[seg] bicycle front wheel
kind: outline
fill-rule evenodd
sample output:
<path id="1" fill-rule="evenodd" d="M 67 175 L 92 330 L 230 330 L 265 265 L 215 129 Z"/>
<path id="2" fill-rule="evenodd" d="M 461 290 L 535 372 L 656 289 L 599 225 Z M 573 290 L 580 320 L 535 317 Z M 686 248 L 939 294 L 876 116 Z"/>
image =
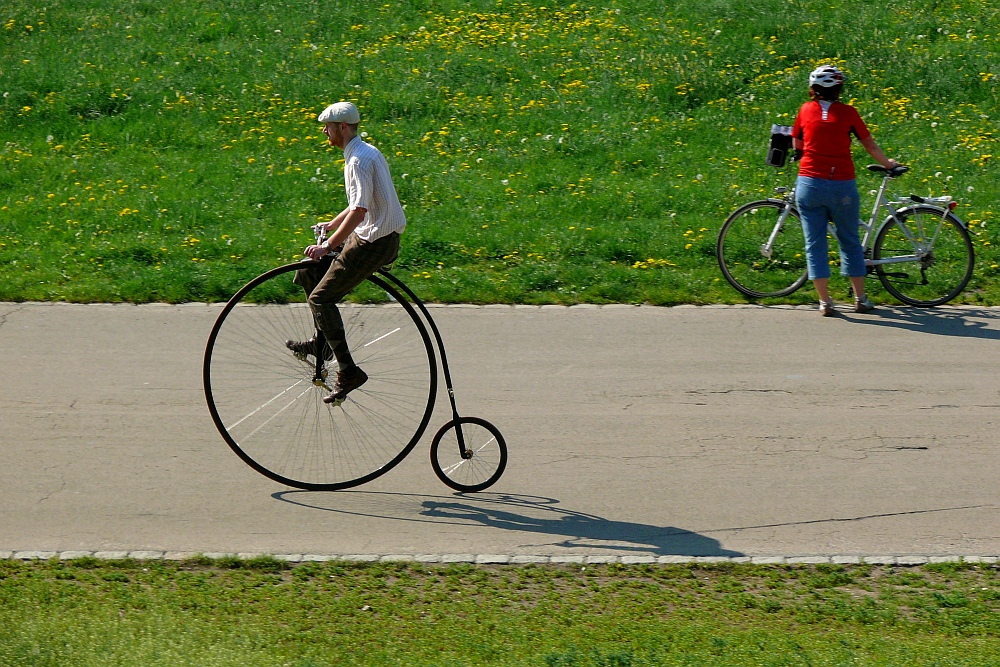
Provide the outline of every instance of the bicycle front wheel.
<path id="1" fill-rule="evenodd" d="M 315 357 L 298 358 L 285 346 L 286 340 L 307 340 L 317 334 L 312 313 L 307 303 L 268 303 L 269 295 L 285 293 L 274 285 L 280 281 L 290 282 L 300 263 L 276 268 L 249 282 L 229 301 L 218 318 L 208 340 L 203 367 L 204 388 L 212 418 L 229 447 L 251 468 L 280 483 L 307 490 L 335 490 L 363 484 L 389 471 L 410 452 L 426 428 L 432 412 L 437 380 L 437 367 L 429 335 L 414 309 L 393 287 L 375 275 L 368 280 L 390 297 L 390 303 L 373 305 L 338 303 L 352 357 L 370 378 L 338 405 L 324 403 L 337 369 L 335 360 L 318 364 Z"/>
<path id="2" fill-rule="evenodd" d="M 804 235 L 798 213 L 795 209 L 789 210 L 779 230 L 775 233 L 781 215 L 789 205 L 783 202 L 772 200 L 761 200 L 744 205 L 731 214 L 721 228 L 717 242 L 716 255 L 724 277 L 732 286 L 746 296 L 754 299 L 789 295 L 801 287 L 807 279 Z M 773 233 L 774 239 L 768 254 L 765 246 Z"/>
<path id="3" fill-rule="evenodd" d="M 896 213 L 898 223 L 890 219 L 878 232 L 872 255 L 875 260 L 900 260 L 875 266 L 877 276 L 887 291 L 903 303 L 920 307 L 933 307 L 950 301 L 963 291 L 971 278 L 974 264 L 974 248 L 968 232 L 958 219 L 949 213 L 934 207 L 918 206 Z"/>

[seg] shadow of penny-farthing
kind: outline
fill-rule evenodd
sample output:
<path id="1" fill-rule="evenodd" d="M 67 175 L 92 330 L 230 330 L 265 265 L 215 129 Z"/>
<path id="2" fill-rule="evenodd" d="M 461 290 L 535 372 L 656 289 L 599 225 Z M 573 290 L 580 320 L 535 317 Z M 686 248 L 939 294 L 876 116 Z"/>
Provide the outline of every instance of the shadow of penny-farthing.
<path id="1" fill-rule="evenodd" d="M 273 494 L 274 499 L 300 506 L 333 513 L 408 522 L 478 527 L 538 535 L 537 548 L 573 549 L 572 553 L 599 553 L 698 556 L 741 556 L 740 552 L 724 549 L 716 540 L 686 529 L 610 519 L 561 507 L 559 500 L 547 497 L 497 493 L 457 494 L 448 496 L 386 492 L 350 491 L 333 494 L 304 491 L 284 491 Z"/>

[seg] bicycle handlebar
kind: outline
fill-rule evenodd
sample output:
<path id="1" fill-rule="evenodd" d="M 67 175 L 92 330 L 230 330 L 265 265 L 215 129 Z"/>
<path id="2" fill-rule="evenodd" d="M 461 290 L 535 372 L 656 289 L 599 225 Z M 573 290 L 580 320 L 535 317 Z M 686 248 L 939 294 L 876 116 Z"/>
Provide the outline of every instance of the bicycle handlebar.
<path id="1" fill-rule="evenodd" d="M 323 245 L 327 237 L 325 224 L 321 223 L 311 227 L 314 233 L 315 245 Z M 339 249 L 329 251 L 326 256 L 335 257 L 339 254 Z M 302 258 L 301 262 L 311 262 L 316 261 L 307 256 Z"/>
<path id="2" fill-rule="evenodd" d="M 327 236 L 325 224 L 320 223 L 311 227 L 314 233 L 315 241 L 315 245 L 321 245 L 325 240 Z"/>

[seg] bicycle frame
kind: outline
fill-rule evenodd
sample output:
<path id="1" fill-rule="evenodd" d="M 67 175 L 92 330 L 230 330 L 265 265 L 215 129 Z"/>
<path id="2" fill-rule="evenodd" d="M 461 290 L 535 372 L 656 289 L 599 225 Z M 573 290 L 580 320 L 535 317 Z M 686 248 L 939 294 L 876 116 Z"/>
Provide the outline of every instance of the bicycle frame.
<path id="1" fill-rule="evenodd" d="M 401 280 L 389 271 L 391 264 L 378 270 L 379 274 L 386 278 L 397 287 L 415 304 L 432 331 L 440 357 L 453 419 L 456 423 L 456 433 L 462 458 L 472 458 L 472 452 L 466 445 L 461 425 L 446 353 L 442 337 L 436 324 L 422 300 Z M 323 382 L 322 376 L 323 361 L 317 357 L 314 383 Z M 318 229 L 314 226 L 314 233 L 317 245 L 321 245 L 326 237 L 325 229 Z M 322 336 L 322 332 L 317 330 L 317 340 Z"/>
<path id="2" fill-rule="evenodd" d="M 876 200 L 867 223 L 862 220 L 858 221 L 859 227 L 865 230 L 861 241 L 866 253 L 866 266 L 871 266 L 920 261 L 929 254 L 943 225 L 955 206 L 951 197 L 922 198 L 913 195 L 892 201 L 885 196 L 888 184 L 893 177 L 887 173 L 884 177 L 876 195 Z M 889 224 L 895 224 L 915 249 L 915 254 L 876 260 L 871 258 L 871 245 L 879 230 Z M 900 221 L 896 214 L 907 210 L 917 204 L 940 210 L 941 219 L 928 242 L 926 230 L 920 229 L 916 230 L 916 234 Z M 761 246 L 761 252 L 764 257 L 771 259 L 773 246 L 791 210 L 796 208 L 796 194 L 794 188 L 777 187 L 775 192 L 784 195 L 780 201 L 786 204 L 766 243 Z M 876 229 L 875 222 L 881 208 L 885 208 L 889 216 Z M 834 234 L 834 225 L 830 222 L 829 231 Z M 959 223 L 966 228 L 965 223 L 959 219 Z"/>
<path id="3" fill-rule="evenodd" d="M 378 273 L 387 278 L 403 292 L 418 308 L 422 315 L 430 326 L 440 355 L 442 367 L 453 417 L 456 422 L 460 419 L 458 411 L 445 349 L 442 338 L 436 324 L 422 300 L 403 282 L 383 267 Z M 471 458 L 472 452 L 466 446 L 460 422 L 456 427 L 456 432 L 460 450 L 463 458 Z"/>

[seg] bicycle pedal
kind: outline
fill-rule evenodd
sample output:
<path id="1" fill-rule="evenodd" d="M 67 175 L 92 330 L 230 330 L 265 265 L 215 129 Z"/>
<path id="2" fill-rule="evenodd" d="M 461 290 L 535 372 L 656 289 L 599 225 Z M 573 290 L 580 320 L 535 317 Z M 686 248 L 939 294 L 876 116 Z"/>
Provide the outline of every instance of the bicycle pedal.
<path id="1" fill-rule="evenodd" d="M 332 388 L 326 383 L 326 375 L 325 373 L 320 377 L 314 377 L 312 382 L 315 386 L 320 387 L 327 391 L 332 392 Z"/>
<path id="2" fill-rule="evenodd" d="M 347 397 L 343 397 L 334 400 L 328 403 L 331 408 L 335 408 L 341 406 L 345 401 Z"/>

